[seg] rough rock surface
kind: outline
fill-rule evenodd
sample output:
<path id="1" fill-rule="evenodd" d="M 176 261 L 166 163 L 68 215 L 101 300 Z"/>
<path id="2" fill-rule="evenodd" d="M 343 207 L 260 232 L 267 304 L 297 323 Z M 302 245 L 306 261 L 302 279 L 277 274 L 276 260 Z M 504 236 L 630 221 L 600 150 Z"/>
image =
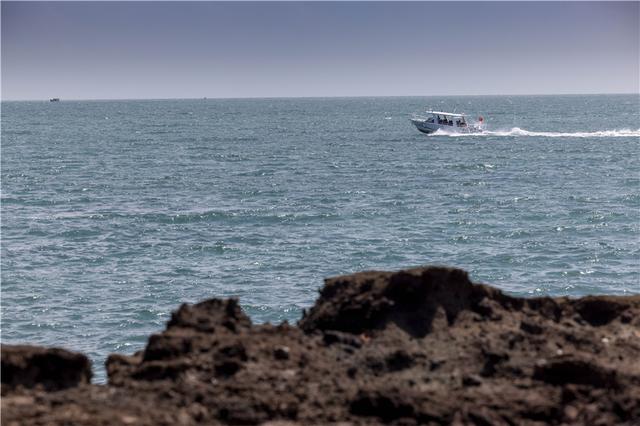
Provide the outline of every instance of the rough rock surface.
<path id="1" fill-rule="evenodd" d="M 20 389 L 37 387 L 49 391 L 59 390 L 73 387 L 90 382 L 92 376 L 90 360 L 84 355 L 58 348 L 45 349 L 40 347 L 23 345 L 2 345 L 1 362 L 2 394 L 13 392 Z"/>
<path id="2" fill-rule="evenodd" d="M 314 307 L 304 314 L 298 325 L 252 325 L 235 300 L 212 299 L 193 305 L 183 305 L 172 316 L 164 332 L 151 336 L 145 350 L 131 356 L 113 355 L 107 360 L 108 386 L 80 384 L 73 388 L 51 392 L 72 382 L 65 375 L 35 376 L 46 386 L 34 389 L 8 387 L 2 400 L 2 424 L 69 424 L 92 425 L 123 424 L 257 424 L 274 425 L 323 424 L 362 425 L 382 424 L 527 425 L 585 425 L 640 425 L 640 296 L 567 298 L 514 298 L 486 285 L 472 284 L 463 270 L 432 267 L 394 272 L 365 272 L 327 280 Z M 63 370 L 75 378 L 83 368 L 80 364 L 77 371 Z M 3 347 L 3 385 L 7 347 Z"/>

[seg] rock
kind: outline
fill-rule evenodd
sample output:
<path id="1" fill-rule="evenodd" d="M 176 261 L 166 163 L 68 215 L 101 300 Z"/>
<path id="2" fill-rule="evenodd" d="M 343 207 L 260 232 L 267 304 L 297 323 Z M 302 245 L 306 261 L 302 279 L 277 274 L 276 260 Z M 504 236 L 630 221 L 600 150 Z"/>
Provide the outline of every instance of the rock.
<path id="1" fill-rule="evenodd" d="M 575 303 L 575 309 L 585 321 L 594 326 L 601 326 L 609 323 L 621 315 L 629 306 L 619 298 L 598 296 L 600 297 L 589 296 L 584 298 L 583 298 Z"/>
<path id="2" fill-rule="evenodd" d="M 562 358 L 548 362 L 541 363 L 535 367 L 533 378 L 557 385 L 570 384 L 568 383 L 587 385 L 597 388 L 617 388 L 619 384 L 616 377 L 616 371 L 607 369 L 601 366 L 595 361 L 582 359 L 568 358 Z"/>
<path id="3" fill-rule="evenodd" d="M 541 334 L 543 333 L 543 329 L 540 325 L 524 320 L 526 321 L 521 321 L 520 325 L 520 329 L 528 333 L 533 334 Z"/>
<path id="4" fill-rule="evenodd" d="M 279 360 L 288 360 L 290 356 L 290 349 L 286 346 L 282 346 L 277 348 L 274 350 L 274 357 Z"/>
<path id="5" fill-rule="evenodd" d="M 97 425 L 126 424 L 160 425 L 181 424 L 271 424 L 276 425 L 337 424 L 347 425 L 492 424 L 541 425 L 633 424 L 640 416 L 640 320 L 640 296 L 568 298 L 519 298 L 508 296 L 489 286 L 472 283 L 465 271 L 434 266 L 395 272 L 366 272 L 328 279 L 316 304 L 307 311 L 297 325 L 253 325 L 235 300 L 210 299 L 193 305 L 182 305 L 172 316 L 165 330 L 151 336 L 144 351 L 128 356 L 113 354 L 106 363 L 110 384 L 72 387 L 50 394 L 31 389 L 2 399 L 2 424 Z M 42 372 L 35 381 L 30 374 L 6 376 L 12 382 L 59 383 L 57 370 L 44 370 L 30 359 L 20 368 Z M 5 354 L 3 346 L 3 388 L 5 379 Z"/>
<path id="6" fill-rule="evenodd" d="M 415 413 L 415 407 L 412 401 L 403 397 L 403 393 L 398 390 L 391 390 L 386 392 L 372 391 L 360 391 L 350 405 L 350 411 L 357 416 L 372 417 L 377 417 L 385 423 L 405 417 L 408 418 L 414 417 Z"/>
<path id="7" fill-rule="evenodd" d="M 388 324 L 393 323 L 415 337 L 423 337 L 432 330 L 432 323 L 438 307 L 443 307 L 448 323 L 452 324 L 460 311 L 479 307 L 480 303 L 488 294 L 484 287 L 474 285 L 469 281 L 467 273 L 458 269 L 439 267 L 431 268 L 418 268 L 394 273 L 384 272 L 366 272 L 327 280 L 314 307 L 301 320 L 298 325 L 307 332 L 318 330 L 335 330 L 358 334 L 385 328 Z"/>
<path id="8" fill-rule="evenodd" d="M 43 348 L 34 346 L 18 345 L 3 345 L 1 347 L 1 369 L 2 391 L 3 395 L 19 387 L 29 388 L 40 387 L 47 391 L 55 391 L 90 383 L 92 375 L 90 361 L 85 355 L 58 348 Z"/>
<path id="9" fill-rule="evenodd" d="M 246 328 L 251 326 L 251 322 L 241 309 L 236 299 L 220 300 L 222 299 L 211 299 L 193 305 L 183 304 L 177 311 L 173 313 L 171 318 L 167 325 L 167 329 L 176 328 L 191 329 L 196 331 L 215 332 L 216 328 L 223 327 L 233 332 Z"/>
<path id="10" fill-rule="evenodd" d="M 472 374 L 464 377 L 463 376 L 462 383 L 465 386 L 479 386 L 481 385 L 483 381 L 481 377 L 478 375 Z"/>

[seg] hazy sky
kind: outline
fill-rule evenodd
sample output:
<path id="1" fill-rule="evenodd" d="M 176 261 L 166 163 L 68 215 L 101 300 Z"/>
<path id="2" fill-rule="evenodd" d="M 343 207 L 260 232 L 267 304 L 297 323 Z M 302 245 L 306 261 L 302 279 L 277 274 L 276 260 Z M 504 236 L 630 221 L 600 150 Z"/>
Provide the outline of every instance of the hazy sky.
<path id="1" fill-rule="evenodd" d="M 498 3 L 406 3 L 402 2 L 306 3 L 299 2 L 187 3 L 161 2 L 119 3 L 22 3 L 2 1 L 2 99 L 62 99 L 314 96 L 601 93 L 639 92 L 639 38 L 640 2 Z"/>

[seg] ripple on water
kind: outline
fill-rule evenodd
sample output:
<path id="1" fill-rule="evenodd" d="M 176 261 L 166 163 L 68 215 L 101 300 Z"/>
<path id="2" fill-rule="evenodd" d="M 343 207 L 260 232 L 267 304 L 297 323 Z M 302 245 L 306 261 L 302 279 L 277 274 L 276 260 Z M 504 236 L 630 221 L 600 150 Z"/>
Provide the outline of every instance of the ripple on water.
<path id="1" fill-rule="evenodd" d="M 630 127 L 619 118 L 640 101 L 634 96 L 516 97 L 510 105 L 497 97 L 403 98 L 313 100 L 129 101 L 70 103 L 53 111 L 48 103 L 3 103 L 2 154 L 2 341 L 64 346 L 89 353 L 94 362 L 98 380 L 104 380 L 103 361 L 109 352 L 131 353 L 144 347 L 149 335 L 162 329 L 171 312 L 181 304 L 213 297 L 238 297 L 254 322 L 296 321 L 317 296 L 317 289 L 325 277 L 369 269 L 395 269 L 423 264 L 451 264 L 467 269 L 474 280 L 491 283 L 517 295 L 545 295 L 622 294 L 640 291 L 638 235 L 640 231 L 639 147 L 637 138 L 599 132 Z M 468 137 L 426 136 L 415 131 L 405 118 L 431 101 L 467 111 L 494 111 L 493 129 L 514 129 L 513 110 L 526 119 L 513 131 Z M 562 123 L 553 124 L 544 111 L 571 111 Z M 607 129 L 596 128 L 585 116 L 603 116 Z"/>

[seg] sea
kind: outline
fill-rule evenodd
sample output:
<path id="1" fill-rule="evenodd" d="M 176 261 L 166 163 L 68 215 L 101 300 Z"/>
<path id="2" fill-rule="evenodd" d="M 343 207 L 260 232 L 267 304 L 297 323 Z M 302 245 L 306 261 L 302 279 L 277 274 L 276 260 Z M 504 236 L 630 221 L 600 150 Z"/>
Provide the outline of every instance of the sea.
<path id="1" fill-rule="evenodd" d="M 109 353 L 131 353 L 143 349 L 150 334 L 162 331 L 171 312 L 181 304 L 234 296 L 255 323 L 295 323 L 316 299 L 324 278 L 366 270 L 394 270 L 422 265 L 448 265 L 466 269 L 473 281 L 494 285 L 509 294 L 526 297 L 640 294 L 640 95 L 317 98 L 1 102 L 1 342 L 65 347 L 91 356 L 97 382 L 105 382 L 104 361 Z M 417 132 L 408 118 L 427 109 L 469 113 L 469 121 L 483 115 L 486 131 L 468 135 L 440 132 L 430 136 Z"/>

